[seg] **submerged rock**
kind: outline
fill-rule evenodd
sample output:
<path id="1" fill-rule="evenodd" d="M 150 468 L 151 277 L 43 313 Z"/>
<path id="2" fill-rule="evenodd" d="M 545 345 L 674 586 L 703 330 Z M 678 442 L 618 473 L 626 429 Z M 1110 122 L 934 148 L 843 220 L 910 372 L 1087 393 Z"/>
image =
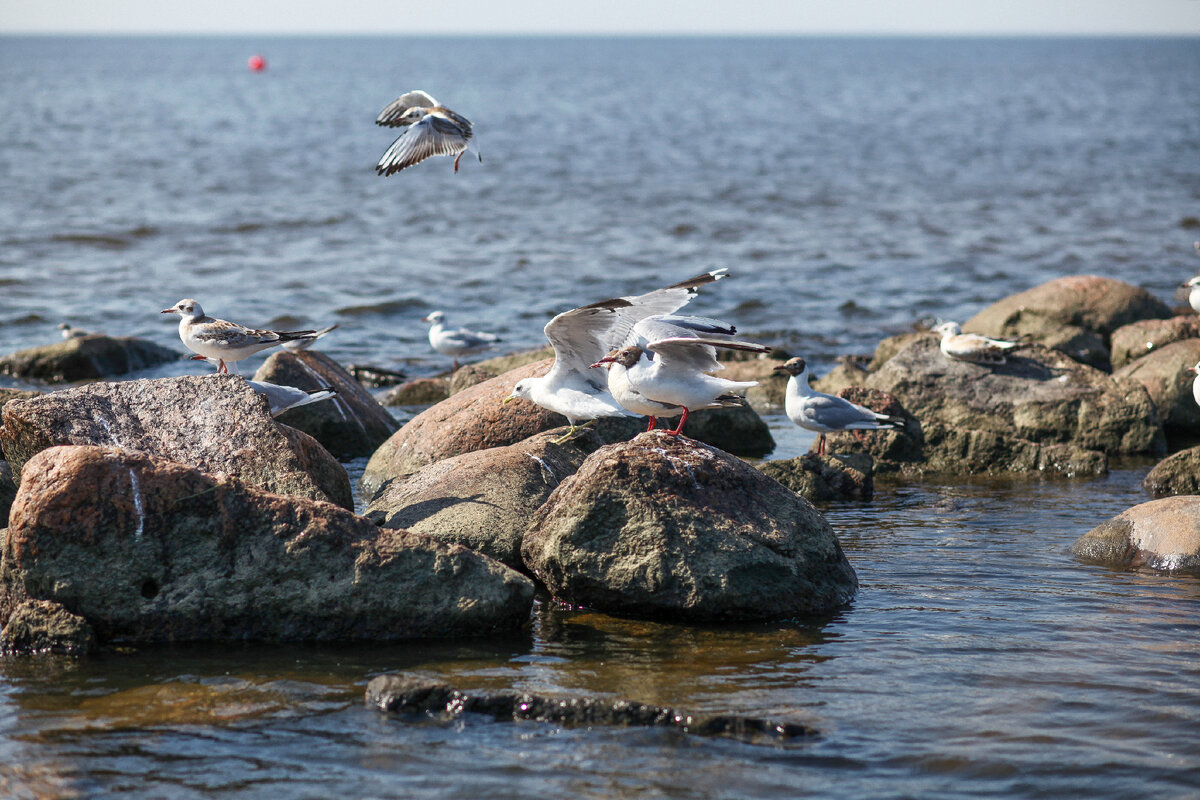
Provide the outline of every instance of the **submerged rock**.
<path id="1" fill-rule="evenodd" d="M 128 373 L 179 360 L 180 353 L 149 341 L 131 337 L 114 337 L 92 334 L 16 352 L 0 358 L 0 373 L 28 379 L 54 383 L 101 379 Z"/>
<path id="2" fill-rule="evenodd" d="M 464 545 L 521 571 L 525 568 L 520 556 L 520 543 L 531 517 L 563 479 L 576 471 L 587 455 L 575 442 L 555 443 L 567 431 L 566 427 L 534 436 L 516 444 L 460 454 L 421 468 L 412 475 L 386 483 L 366 509 L 365 516 L 385 528 L 402 528 L 428 535 L 439 540 Z M 589 449 L 600 446 L 597 439 Z M 595 439 L 594 432 L 583 435 Z"/>
<path id="3" fill-rule="evenodd" d="M 769 461 L 757 465 L 762 472 L 811 502 L 849 499 L 858 500 L 870 500 L 873 495 L 873 459 L 866 453 L 842 455 L 822 455 L 808 454 L 790 459 Z"/>
<path id="4" fill-rule="evenodd" d="M 1123 568 L 1144 567 L 1156 570 L 1200 573 L 1200 495 L 1163 498 L 1134 506 L 1088 532 L 1072 545 L 1073 555 L 1085 560 Z"/>
<path id="5" fill-rule="evenodd" d="M 313 350 L 288 351 L 282 350 L 271 355 L 255 374 L 255 380 L 298 388 L 304 390 L 333 389 L 337 393 L 335 397 L 287 411 L 277 418 L 279 422 L 310 435 L 338 458 L 352 458 L 368 456 L 400 427 L 396 421 L 353 376 L 327 355 Z"/>
<path id="6" fill-rule="evenodd" d="M 1141 320 L 1172 317 L 1171 309 L 1144 289 L 1121 281 L 1092 275 L 1081 275 L 1059 278 L 1003 299 L 984 309 L 963 324 L 964 331 L 1005 339 L 1021 338 L 1059 350 L 1075 360 L 1103 370 L 1111 369 L 1107 340 L 1119 327 Z"/>
<path id="7" fill-rule="evenodd" d="M 28 600 L 19 604 L 11 611 L 0 632 L 0 653 L 37 655 L 50 653 L 70 655 L 85 655 L 95 650 L 97 646 L 95 634 L 85 619 L 66 610 L 61 604 L 44 600 Z"/>
<path id="8" fill-rule="evenodd" d="M 480 713 L 501 721 L 539 721 L 565 726 L 637 726 L 674 728 L 686 733 L 704 736 L 723 736 L 752 740 L 768 739 L 783 740 L 816 735 L 814 731 L 801 723 L 741 716 L 688 713 L 680 710 L 628 701 L 596 698 L 565 698 L 527 692 L 505 691 L 461 691 L 437 679 L 411 674 L 387 674 L 377 676 L 368 683 L 365 698 L 366 705 L 391 713 L 415 714 L 434 713 L 457 717 L 465 713 Z"/>
<path id="9" fill-rule="evenodd" d="M 763 620 L 826 612 L 850 601 L 858 582 L 830 526 L 810 503 L 734 456 L 697 442 L 656 432 L 642 434 L 631 441 L 608 445 L 594 452 L 574 475 L 564 480 L 534 516 L 521 546 L 525 565 L 561 600 L 627 616 L 688 620 Z"/>
<path id="10" fill-rule="evenodd" d="M 1200 409 L 1193 395 L 1193 381 L 1196 375 L 1186 370 L 1200 361 L 1200 337 L 1172 342 L 1120 368 L 1113 373 L 1113 378 L 1135 381 L 1145 387 L 1155 404 L 1160 421 L 1166 427 L 1178 429 L 1191 429 L 1200 428 Z"/>
<path id="11" fill-rule="evenodd" d="M 211 473 L 227 473 L 271 491 L 333 502 L 351 509 L 354 503 L 346 470 L 312 438 L 270 418 L 267 400 L 256 393 L 237 375 L 210 375 L 95 384 L 59 391 L 27 400 L 13 400 L 3 407 L 0 441 L 16 475 L 20 477 L 25 462 L 47 447 L 69 444 L 111 446 L 159 455 Z"/>
<path id="12" fill-rule="evenodd" d="M 479 554 L 407 531 L 378 529 L 372 522 L 331 504 L 273 494 L 227 476 L 213 476 L 167 459 L 110 448 L 58 447 L 41 452 L 27 463 L 0 564 L 0 576 L 13 597 L 53 600 L 88 621 L 101 641 L 276 640 L 378 640 L 474 635 L 518 627 L 528 619 L 534 589 L 529 579 Z"/>
<path id="13" fill-rule="evenodd" d="M 1111 336 L 1111 359 L 1113 368 L 1118 369 L 1158 350 L 1176 341 L 1200 338 L 1200 316 L 1193 314 L 1185 316 L 1178 316 L 1167 319 L 1154 319 L 1138 321 L 1118 328 Z"/>

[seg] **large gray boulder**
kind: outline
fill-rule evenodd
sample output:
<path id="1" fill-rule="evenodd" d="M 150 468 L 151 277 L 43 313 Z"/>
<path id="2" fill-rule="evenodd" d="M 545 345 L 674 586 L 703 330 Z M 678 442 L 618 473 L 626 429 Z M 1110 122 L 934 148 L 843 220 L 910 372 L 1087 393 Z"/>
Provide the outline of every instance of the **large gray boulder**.
<path id="1" fill-rule="evenodd" d="M 11 401 L 3 407 L 0 441 L 19 481 L 24 463 L 45 448 L 66 444 L 112 446 L 153 454 L 193 466 L 205 472 L 230 474 L 270 491 L 333 502 L 346 508 L 353 508 L 351 488 L 345 469 L 311 437 L 272 420 L 266 399 L 256 393 L 237 375 L 209 375 L 90 384 L 29 399 Z"/>
<path id="2" fill-rule="evenodd" d="M 290 410 L 276 418 L 279 422 L 308 434 L 318 441 L 332 454 L 340 458 L 368 457 L 400 427 L 395 418 L 348 372 L 329 356 L 313 350 L 288 351 L 283 349 L 272 354 L 254 374 L 255 380 L 308 390 L 334 389 L 336 397 Z"/>
<path id="3" fill-rule="evenodd" d="M 1156 407 L 1160 420 L 1165 427 L 1177 429 L 1191 429 L 1200 428 L 1200 409 L 1193 395 L 1192 387 L 1195 375 L 1186 370 L 1200 361 L 1200 337 L 1175 341 L 1165 345 L 1120 368 L 1113 373 L 1114 379 L 1135 381 L 1145 387 Z"/>
<path id="4" fill-rule="evenodd" d="M 130 337 L 116 337 L 95 334 L 69 339 L 48 345 L 31 348 L 0 357 L 0 373 L 23 378 L 54 383 L 102 379 L 132 372 L 179 360 L 181 353 L 149 341 Z"/>
<path id="5" fill-rule="evenodd" d="M 1078 275 L 1059 278 L 1003 299 L 982 310 L 963 324 L 963 331 L 1006 339 L 1021 338 L 1061 351 L 1073 359 L 1106 371 L 1110 369 L 1109 338 L 1119 327 L 1141 320 L 1172 317 L 1171 309 L 1144 289 L 1117 280 L 1091 275 Z"/>
<path id="6" fill-rule="evenodd" d="M 363 515 L 385 528 L 404 528 L 476 550 L 518 570 L 525 570 L 520 555 L 521 540 L 534 512 L 544 503 L 555 487 L 582 464 L 587 453 L 574 442 L 556 443 L 567 429 L 563 428 L 536 435 L 516 444 L 463 453 L 428 465 L 408 476 L 386 483 L 370 503 Z M 593 450 L 600 445 L 597 439 L 588 450 Z M 581 436 L 596 439 L 591 431 Z"/>
<path id="7" fill-rule="evenodd" d="M 407 531 L 378 529 L 372 522 L 330 504 L 270 493 L 228 476 L 217 477 L 158 457 L 110 448 L 59 447 L 41 452 L 27 464 L 0 562 L 0 581 L 32 599 L 51 600 L 87 620 L 101 641 L 261 640 L 397 640 L 418 637 L 470 636 L 519 627 L 528 620 L 534 588 L 528 579 L 487 557 Z M 0 608 L 2 623 L 16 608 Z"/>
<path id="8" fill-rule="evenodd" d="M 1029 442 L 1038 450 L 1052 444 L 1109 454 L 1161 453 L 1165 448 L 1163 433 L 1153 401 L 1143 386 L 1135 381 L 1116 378 L 1075 361 L 1056 350 L 1030 345 L 1003 365 L 991 367 L 948 359 L 940 352 L 936 336 L 917 338 L 868 377 L 866 387 L 881 390 L 896 398 L 910 414 L 921 422 L 926 460 L 944 457 L 949 464 L 961 456 L 968 439 L 981 433 L 990 441 L 1027 454 L 1012 465 L 995 462 L 994 470 L 1020 472 L 1030 461 L 1043 461 L 1042 456 L 1013 440 Z M 846 442 L 848 435 L 841 433 L 838 443 Z M 1083 454 L 1075 454 L 1066 460 L 1078 460 Z M 1061 452 L 1050 460 L 1065 458 Z"/>
<path id="9" fill-rule="evenodd" d="M 564 480 L 534 516 L 521 546 L 525 564 L 558 599 L 620 615 L 681 620 L 767 620 L 829 611 L 849 602 L 857 587 L 857 579 L 827 521 L 808 502 L 739 459 L 717 449 L 686 438 L 652 432 L 596 450 L 574 475 Z"/>
<path id="10" fill-rule="evenodd" d="M 1072 552 L 1081 559 L 1121 568 L 1140 567 L 1173 572 L 1180 571 L 1200 573 L 1200 496 L 1189 495 L 1163 498 L 1134 506 L 1088 532 L 1072 545 Z"/>

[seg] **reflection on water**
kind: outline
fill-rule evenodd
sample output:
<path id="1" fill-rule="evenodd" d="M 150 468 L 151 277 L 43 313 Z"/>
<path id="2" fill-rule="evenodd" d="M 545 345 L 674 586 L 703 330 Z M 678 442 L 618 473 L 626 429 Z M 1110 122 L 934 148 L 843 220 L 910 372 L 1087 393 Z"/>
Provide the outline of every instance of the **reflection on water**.
<path id="1" fill-rule="evenodd" d="M 875 501 L 825 507 L 863 586 L 852 606 L 828 618 L 742 626 L 679 625 L 621 619 L 541 600 L 526 633 L 507 640 L 414 643 L 381 647 L 229 646 L 146 648 L 84 660 L 14 658 L 0 662 L 0 772 L 12 796 L 87 796 L 106 793 L 135 797 L 436 796 L 730 797 L 881 796 L 959 797 L 969 794 L 1056 797 L 1182 796 L 1200 787 L 1194 768 L 1200 718 L 1200 582 L 1194 578 L 1113 571 L 1074 562 L 1066 547 L 1093 524 L 1142 499 L 1139 468 L 1092 481 L 996 482 L 883 488 Z M 787 718 L 816 728 L 818 738 L 784 747 L 702 739 L 670 731 L 633 729 L 563 729 L 540 723 L 502 723 L 476 718 L 417 721 L 388 717 L 361 705 L 367 679 L 391 670 L 420 670 L 466 689 L 522 689 L 560 695 L 623 698 L 691 710 Z"/>

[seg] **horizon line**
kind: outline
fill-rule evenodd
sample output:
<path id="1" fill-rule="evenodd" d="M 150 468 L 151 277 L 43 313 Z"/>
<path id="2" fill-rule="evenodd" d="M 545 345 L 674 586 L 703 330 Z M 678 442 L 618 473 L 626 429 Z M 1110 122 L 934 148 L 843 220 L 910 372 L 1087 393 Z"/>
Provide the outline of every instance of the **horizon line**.
<path id="1" fill-rule="evenodd" d="M 439 38 L 557 38 L 804 38 L 1029 38 L 1200 38 L 1200 32 L 1156 31 L 933 31 L 758 31 L 622 31 L 464 31 L 432 30 L 415 32 L 356 30 L 335 31 L 221 30 L 132 29 L 112 30 L 81 30 L 0 29 L 0 36 L 56 37 L 105 36 L 119 37 L 180 36 L 276 37 L 287 38 L 317 37 L 408 38 L 434 37 Z"/>

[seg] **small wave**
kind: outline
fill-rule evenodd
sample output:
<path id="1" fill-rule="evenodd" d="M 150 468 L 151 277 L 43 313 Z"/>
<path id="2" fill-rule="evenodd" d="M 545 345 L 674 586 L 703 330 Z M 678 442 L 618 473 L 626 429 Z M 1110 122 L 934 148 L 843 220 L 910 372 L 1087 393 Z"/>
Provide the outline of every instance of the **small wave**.
<path id="1" fill-rule="evenodd" d="M 428 303 L 418 298 L 404 298 L 378 303 L 344 307 L 335 309 L 334 313 L 341 316 L 366 316 L 380 314 L 389 314 L 405 310 L 429 307 Z"/>
<path id="2" fill-rule="evenodd" d="M 128 239 L 121 236 L 96 234 L 57 234 L 50 237 L 51 242 L 89 245 L 109 249 L 124 249 L 130 247 L 131 243 Z"/>
<path id="3" fill-rule="evenodd" d="M 266 230 L 278 230 L 301 229 L 333 226 L 343 223 L 349 218 L 345 215 L 336 215 L 318 219 L 312 219 L 308 218 L 244 222 L 233 225 L 220 225 L 212 228 L 212 232 L 220 234 L 237 234 L 254 233 Z"/>

